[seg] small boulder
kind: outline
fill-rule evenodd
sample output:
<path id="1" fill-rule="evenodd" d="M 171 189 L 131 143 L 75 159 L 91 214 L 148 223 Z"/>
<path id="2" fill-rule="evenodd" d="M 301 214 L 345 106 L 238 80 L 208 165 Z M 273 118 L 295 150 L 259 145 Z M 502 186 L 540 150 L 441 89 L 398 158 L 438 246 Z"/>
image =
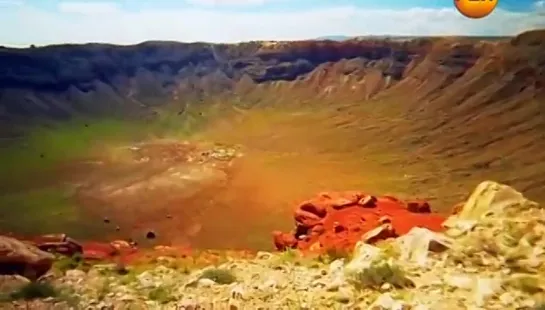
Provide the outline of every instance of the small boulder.
<path id="1" fill-rule="evenodd" d="M 217 284 L 214 280 L 209 279 L 205 278 L 201 278 L 203 279 L 199 279 L 197 283 L 197 286 L 203 288 L 208 288 L 213 286 Z"/>
<path id="2" fill-rule="evenodd" d="M 131 244 L 127 241 L 123 240 L 115 240 L 109 243 L 115 248 L 119 250 L 127 248 L 132 248 Z"/>
<path id="3" fill-rule="evenodd" d="M 431 207 L 427 201 L 419 200 L 415 200 L 411 201 L 407 201 L 407 209 L 409 212 L 416 213 L 431 213 Z"/>
<path id="4" fill-rule="evenodd" d="M 139 243 L 131 238 L 128 238 L 127 241 L 131 246 L 136 247 L 138 244 Z"/>
<path id="5" fill-rule="evenodd" d="M 10 237 L 0 236 L 0 274 L 5 275 L 21 275 L 31 280 L 36 280 L 47 272 L 52 266 L 54 259 L 53 254 L 44 251 L 35 246 Z"/>
<path id="6" fill-rule="evenodd" d="M 275 246 L 277 250 L 282 251 L 292 248 L 296 248 L 298 241 L 292 234 L 283 233 L 279 231 L 274 231 L 273 234 L 273 239 Z"/>
<path id="7" fill-rule="evenodd" d="M 453 237 L 459 237 L 472 230 L 475 225 L 484 217 L 497 216 L 504 216 L 508 210 L 521 210 L 535 208 L 539 206 L 536 202 L 529 200 L 523 196 L 524 195 L 511 187 L 506 185 L 491 181 L 484 181 L 478 185 L 468 199 L 460 209 L 458 213 L 449 217 L 443 224 L 446 229 L 446 235 Z"/>
<path id="8" fill-rule="evenodd" d="M 156 233 L 153 231 L 151 230 L 146 233 L 146 238 L 149 239 L 155 239 L 156 237 Z"/>
<path id="9" fill-rule="evenodd" d="M 397 237 L 397 234 L 394 228 L 391 223 L 385 223 L 369 231 L 362 236 L 361 240 L 366 243 L 373 244 L 381 240 L 384 240 Z"/>
<path id="10" fill-rule="evenodd" d="M 324 218 L 312 212 L 308 211 L 304 209 L 299 208 L 295 210 L 294 215 L 295 220 L 298 225 L 310 228 L 317 225 L 322 223 L 323 219 Z"/>
<path id="11" fill-rule="evenodd" d="M 378 221 L 379 221 L 380 224 L 392 223 L 392 221 L 391 217 L 387 216 L 383 216 L 381 217 L 380 217 Z"/>
<path id="12" fill-rule="evenodd" d="M 355 191 L 349 191 L 345 192 L 337 192 L 329 194 L 331 198 L 329 203 L 332 208 L 336 210 L 340 210 L 350 206 L 356 205 L 361 199 L 364 195 L 363 193 Z"/>
<path id="13" fill-rule="evenodd" d="M 345 274 L 349 277 L 353 277 L 359 273 L 363 270 L 370 267 L 372 262 L 379 257 L 381 253 L 380 249 L 374 246 L 364 243 L 360 241 L 356 245 L 354 251 L 352 260 L 345 266 Z"/>
<path id="14" fill-rule="evenodd" d="M 454 243 L 452 239 L 440 233 L 433 232 L 427 229 L 418 227 L 414 227 L 405 235 L 397 239 L 396 241 L 399 245 L 401 249 L 401 259 L 415 263 L 422 266 L 426 265 L 429 251 L 437 252 L 441 252 L 452 247 Z"/>
<path id="15" fill-rule="evenodd" d="M 45 235 L 42 235 L 34 239 L 33 242 L 38 248 L 44 251 L 57 253 L 68 256 L 73 256 L 77 254 L 81 254 L 83 251 L 82 245 L 75 240 L 69 237 L 65 234 L 49 234 Z"/>
<path id="16" fill-rule="evenodd" d="M 390 310 L 405 309 L 407 308 L 403 301 L 395 299 L 390 293 L 384 293 L 377 298 L 369 308 L 369 309 L 374 310 Z"/>
<path id="17" fill-rule="evenodd" d="M 367 195 L 366 195 L 358 201 L 358 205 L 359 205 L 366 208 L 372 208 L 376 207 L 377 199 L 375 196 Z"/>
<path id="18" fill-rule="evenodd" d="M 114 248 L 120 253 L 133 253 L 137 251 L 137 250 L 136 246 L 132 244 L 127 241 L 123 240 L 116 240 L 109 243 Z"/>
<path id="19" fill-rule="evenodd" d="M 94 260 L 99 261 L 106 260 L 118 255 L 119 253 L 118 249 L 109 243 L 89 242 L 85 244 L 82 257 L 87 260 Z"/>

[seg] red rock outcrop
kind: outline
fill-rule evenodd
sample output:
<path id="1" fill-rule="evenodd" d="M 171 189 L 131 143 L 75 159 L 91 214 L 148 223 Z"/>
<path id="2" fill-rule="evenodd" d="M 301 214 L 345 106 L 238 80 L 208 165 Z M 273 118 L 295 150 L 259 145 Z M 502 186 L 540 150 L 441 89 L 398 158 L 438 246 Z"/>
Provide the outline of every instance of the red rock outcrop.
<path id="1" fill-rule="evenodd" d="M 407 233 L 412 228 L 418 226 L 437 231 L 441 229 L 441 225 L 444 220 L 442 216 L 431 214 L 430 205 L 425 201 L 418 200 L 412 201 L 402 201 L 390 196 L 374 196 L 355 191 L 343 192 L 322 193 L 310 200 L 303 202 L 295 209 L 294 218 L 296 223 L 294 231 L 287 233 L 275 231 L 273 235 L 274 243 L 278 250 L 293 248 L 315 252 L 325 252 L 336 249 L 351 250 L 360 239 L 370 243 Z"/>

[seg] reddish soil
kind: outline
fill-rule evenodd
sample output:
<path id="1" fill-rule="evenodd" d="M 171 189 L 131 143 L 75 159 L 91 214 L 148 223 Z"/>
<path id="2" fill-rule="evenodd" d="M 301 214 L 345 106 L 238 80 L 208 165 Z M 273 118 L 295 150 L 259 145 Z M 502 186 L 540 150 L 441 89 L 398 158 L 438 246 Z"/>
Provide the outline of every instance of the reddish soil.
<path id="1" fill-rule="evenodd" d="M 432 213 L 428 203 L 424 201 L 415 201 L 405 202 L 389 196 L 376 197 L 357 192 L 334 192 L 332 193 L 321 193 L 314 198 L 301 204 L 296 208 L 294 216 L 297 227 L 289 234 L 274 232 L 274 242 L 278 250 L 289 248 L 322 252 L 328 252 L 332 250 L 340 250 L 349 251 L 370 231 L 384 224 L 389 225 L 386 235 L 382 230 L 380 235 L 368 241 L 375 242 L 379 240 L 404 234 L 414 227 L 423 227 L 436 231 L 440 231 L 444 217 Z"/>
<path id="2" fill-rule="evenodd" d="M 436 231 L 440 230 L 445 217 L 431 213 L 430 205 L 424 200 L 403 201 L 391 196 L 372 196 L 356 191 L 346 191 L 344 192 L 322 192 L 313 198 L 298 205 L 294 213 L 295 229 L 289 233 L 273 232 L 275 245 L 278 250 L 284 250 L 288 248 L 296 248 L 304 252 L 325 253 L 332 251 L 350 252 L 360 239 L 370 243 L 404 234 L 414 227 L 423 227 Z M 44 249 L 53 249 L 57 252 L 70 255 L 82 250 L 83 258 L 89 261 L 113 261 L 125 264 L 139 264 L 153 261 L 162 256 L 184 259 L 191 259 L 194 264 L 208 264 L 218 262 L 227 255 L 233 257 L 251 257 L 256 252 L 245 250 L 235 250 L 218 252 L 212 251 L 196 251 L 187 245 L 168 242 L 174 246 L 139 247 L 134 243 L 123 240 L 107 242 L 86 241 L 79 243 L 62 234 L 20 239 L 29 240 Z M 368 232 L 388 224 L 389 229 L 380 231 L 374 238 L 366 238 Z M 258 215 L 248 210 L 246 215 L 249 221 L 257 219 Z M 232 233 L 223 237 L 232 238 L 239 230 L 243 232 L 247 229 L 233 229 Z M 150 223 L 141 218 L 144 223 Z M 159 226 L 164 229 L 165 225 Z"/>
<path id="3" fill-rule="evenodd" d="M 371 243 L 405 234 L 415 227 L 422 227 L 437 231 L 441 230 L 444 217 L 431 212 L 430 204 L 422 200 L 408 201 L 403 201 L 391 196 L 373 196 L 354 191 L 342 192 L 320 193 L 315 197 L 298 205 L 294 213 L 296 228 L 290 233 L 273 232 L 275 246 L 279 250 L 284 250 L 288 248 L 296 248 L 305 252 L 322 253 L 327 253 L 331 251 L 351 251 L 357 242 L 361 240 L 374 229 L 385 225 L 389 227 L 384 235 L 385 230 L 381 231 L 377 235 L 365 241 Z M 96 260 L 103 260 L 120 259 L 125 263 L 132 263 L 149 261 L 160 256 L 167 256 L 185 258 L 192 256 L 195 252 L 188 247 L 176 246 L 157 246 L 153 249 L 139 250 L 122 241 L 117 241 L 112 244 L 89 242 L 83 244 L 84 258 Z M 216 255 L 205 255 L 201 254 L 199 259 L 203 262 L 213 262 L 220 258 Z M 232 251 L 232 256 L 253 256 L 253 251 Z"/>

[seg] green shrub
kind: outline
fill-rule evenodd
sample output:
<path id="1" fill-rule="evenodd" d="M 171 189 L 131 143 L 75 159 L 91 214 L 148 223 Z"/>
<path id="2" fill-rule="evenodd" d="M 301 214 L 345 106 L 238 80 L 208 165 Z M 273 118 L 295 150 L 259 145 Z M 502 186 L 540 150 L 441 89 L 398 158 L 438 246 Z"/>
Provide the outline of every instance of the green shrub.
<path id="1" fill-rule="evenodd" d="M 9 297 L 13 300 L 28 300 L 45 298 L 52 297 L 58 297 L 60 293 L 56 288 L 49 283 L 45 282 L 31 282 L 26 285 L 22 287 L 18 290 L 10 294 Z"/>
<path id="2" fill-rule="evenodd" d="M 356 275 L 354 280 L 356 287 L 360 288 L 369 287 L 378 288 L 387 282 L 395 287 L 402 288 L 412 286 L 413 284 L 407 277 L 405 272 L 398 265 L 390 263 L 386 260 L 382 259 L 373 262 L 370 267 L 365 269 Z"/>
<path id="3" fill-rule="evenodd" d="M 162 304 L 165 304 L 176 300 L 172 295 L 170 291 L 170 290 L 165 287 L 161 286 L 160 286 L 151 290 L 148 294 L 148 298 L 151 300 L 156 301 Z"/>
<path id="4" fill-rule="evenodd" d="M 70 257 L 69 257 L 61 255 L 59 256 L 58 257 L 54 264 L 54 268 L 64 273 L 68 270 L 77 269 L 83 266 L 83 260 L 81 254 L 77 253 Z"/>
<path id="5" fill-rule="evenodd" d="M 539 276 L 535 275 L 525 274 L 518 274 L 518 275 L 511 277 L 504 283 L 512 287 L 528 294 L 532 294 L 541 293 L 544 291 L 542 282 Z"/>
<path id="6" fill-rule="evenodd" d="M 234 275 L 232 271 L 225 269 L 215 268 L 213 269 L 209 269 L 204 271 L 200 278 L 203 279 L 209 279 L 219 284 L 230 284 L 237 281 L 237 279 L 235 275 Z"/>

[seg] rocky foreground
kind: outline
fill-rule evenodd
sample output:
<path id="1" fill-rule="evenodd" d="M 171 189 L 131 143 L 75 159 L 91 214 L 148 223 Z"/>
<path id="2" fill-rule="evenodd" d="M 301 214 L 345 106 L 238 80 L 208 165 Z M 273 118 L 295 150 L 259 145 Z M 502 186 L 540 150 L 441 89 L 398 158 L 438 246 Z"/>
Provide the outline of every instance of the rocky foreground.
<path id="1" fill-rule="evenodd" d="M 202 268 L 178 257 L 161 256 L 146 265 L 96 264 L 90 267 L 80 263 L 58 264 L 34 283 L 20 276 L 4 276 L 0 284 L 5 302 L 2 306 L 7 309 L 29 308 L 34 309 L 542 309 L 545 275 L 545 211 L 536 203 L 528 200 L 520 193 L 510 187 L 492 182 L 483 182 L 478 186 L 460 211 L 444 221 L 444 232 L 433 232 L 427 229 L 416 227 L 401 237 L 388 239 L 373 245 L 360 241 L 351 255 L 336 255 L 304 256 L 293 250 L 280 253 L 259 252 L 253 258 L 241 258 L 236 255 L 225 254 L 221 262 Z"/>

